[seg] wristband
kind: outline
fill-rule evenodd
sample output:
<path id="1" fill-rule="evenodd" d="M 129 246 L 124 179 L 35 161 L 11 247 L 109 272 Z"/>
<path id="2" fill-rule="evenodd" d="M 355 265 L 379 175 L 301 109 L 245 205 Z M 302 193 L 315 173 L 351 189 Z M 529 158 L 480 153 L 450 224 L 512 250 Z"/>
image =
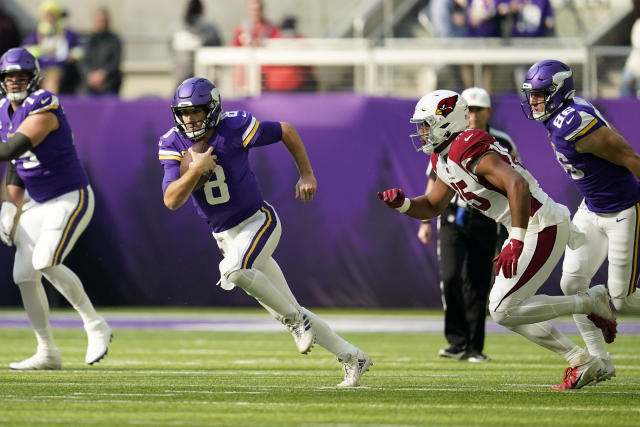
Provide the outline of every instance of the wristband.
<path id="1" fill-rule="evenodd" d="M 402 205 L 400 207 L 396 208 L 395 209 L 401 213 L 405 213 L 409 208 L 411 204 L 411 203 L 409 198 L 405 198 Z"/>
<path id="2" fill-rule="evenodd" d="M 516 227 L 512 227 L 509 236 L 510 239 L 515 239 L 524 242 L 527 229 Z"/>

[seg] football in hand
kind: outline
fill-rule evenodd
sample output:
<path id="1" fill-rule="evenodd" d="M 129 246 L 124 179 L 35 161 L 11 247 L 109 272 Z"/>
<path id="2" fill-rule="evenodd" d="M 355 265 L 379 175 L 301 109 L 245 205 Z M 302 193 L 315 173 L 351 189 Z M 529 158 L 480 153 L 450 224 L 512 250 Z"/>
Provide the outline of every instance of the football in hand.
<path id="1" fill-rule="evenodd" d="M 188 150 L 183 156 L 182 161 L 180 165 L 180 176 L 184 175 L 187 172 L 192 161 L 191 153 Z M 193 190 L 194 192 L 198 190 L 211 178 L 212 172 L 207 172 L 202 175 L 196 184 Z"/>

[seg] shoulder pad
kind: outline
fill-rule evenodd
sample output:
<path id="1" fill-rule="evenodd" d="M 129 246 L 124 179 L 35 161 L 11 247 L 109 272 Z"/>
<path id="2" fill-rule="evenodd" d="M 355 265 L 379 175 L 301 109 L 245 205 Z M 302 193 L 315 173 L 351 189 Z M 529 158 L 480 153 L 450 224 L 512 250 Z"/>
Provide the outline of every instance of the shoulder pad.
<path id="1" fill-rule="evenodd" d="M 50 92 L 43 89 L 39 89 L 31 94 L 23 101 L 23 105 L 26 106 L 29 111 L 29 114 L 37 113 L 50 110 L 59 108 L 60 105 L 58 97 Z"/>
<path id="2" fill-rule="evenodd" d="M 221 118 L 221 123 L 223 123 L 227 128 L 235 130 L 243 130 L 252 122 L 253 116 L 249 112 L 242 110 L 238 110 L 236 111 L 230 111 L 224 112 Z"/>

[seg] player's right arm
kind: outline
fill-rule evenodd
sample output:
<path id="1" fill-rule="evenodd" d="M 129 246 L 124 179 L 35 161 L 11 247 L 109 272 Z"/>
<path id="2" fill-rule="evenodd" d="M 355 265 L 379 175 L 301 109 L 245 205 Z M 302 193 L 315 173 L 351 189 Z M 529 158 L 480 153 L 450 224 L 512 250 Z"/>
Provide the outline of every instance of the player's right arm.
<path id="1" fill-rule="evenodd" d="M 212 154 L 213 148 L 209 147 L 204 153 L 199 153 L 189 147 L 189 151 L 192 160 L 190 166 L 184 174 L 171 182 L 166 188 L 164 195 L 164 205 L 171 210 L 177 209 L 186 203 L 198 182 L 204 173 L 209 173 L 215 169 L 216 165 L 215 160 L 218 158 Z M 178 175 L 179 173 L 179 165 L 178 167 Z"/>
<path id="2" fill-rule="evenodd" d="M 455 191 L 439 179 L 436 179 L 432 189 L 429 193 L 412 199 L 406 198 L 402 190 L 396 188 L 387 190 L 378 193 L 378 197 L 388 206 L 416 219 L 425 220 L 431 219 L 436 217 L 442 213 L 455 194 Z"/>
<path id="3" fill-rule="evenodd" d="M 590 153 L 617 165 L 625 167 L 640 180 L 640 155 L 637 154 L 623 136 L 617 132 L 605 126 L 603 126 L 579 139 L 575 143 L 575 149 L 580 153 Z"/>
<path id="4" fill-rule="evenodd" d="M 418 239 L 425 245 L 431 243 L 432 231 L 431 220 L 429 219 L 422 220 L 417 234 Z M 431 178 L 428 178 L 428 182 L 425 191 L 425 195 L 429 194 L 435 184 L 435 180 Z"/>

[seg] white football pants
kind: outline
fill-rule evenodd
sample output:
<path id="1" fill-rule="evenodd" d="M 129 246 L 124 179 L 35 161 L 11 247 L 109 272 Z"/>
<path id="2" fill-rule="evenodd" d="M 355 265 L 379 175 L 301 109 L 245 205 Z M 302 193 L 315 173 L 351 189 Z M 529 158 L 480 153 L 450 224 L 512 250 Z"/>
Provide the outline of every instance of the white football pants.
<path id="1" fill-rule="evenodd" d="M 237 286 L 253 297 L 271 313 L 273 317 L 280 321 L 301 310 L 307 314 L 317 335 L 317 344 L 335 355 L 354 354 L 356 348 L 336 334 L 325 322 L 312 312 L 300 306 L 293 294 L 280 268 L 272 256 L 279 242 L 281 234 L 281 225 L 275 209 L 266 202 L 255 214 L 231 229 L 213 235 L 224 257 L 219 266 L 221 278 L 219 283 L 223 289 L 230 290 Z"/>
<path id="2" fill-rule="evenodd" d="M 600 214 L 589 211 L 583 200 L 571 222 L 586 236 L 585 244 L 574 250 L 566 248 L 561 285 L 564 294 L 571 295 L 589 288 L 593 277 L 604 261 L 608 258 L 608 287 L 613 305 L 621 313 L 640 313 L 640 294 L 637 290 L 637 282 L 640 274 L 638 265 L 640 220 L 638 213 L 638 204 L 627 209 L 616 213 Z M 582 314 L 575 314 L 574 319 L 590 353 L 606 359 L 607 355 L 604 341 L 599 329 Z"/>
<path id="3" fill-rule="evenodd" d="M 501 271 L 497 277 L 489 297 L 489 307 L 491 315 L 496 322 L 522 335 L 526 338 L 566 358 L 571 363 L 571 357 L 577 357 L 580 348 L 553 326 L 549 320 L 562 315 L 587 312 L 592 308 L 590 298 L 582 295 L 560 296 L 536 295 L 537 291 L 547 279 L 563 254 L 570 232 L 570 224 L 568 219 L 562 223 L 543 229 L 540 233 L 530 232 L 526 234 L 523 251 L 518 261 L 517 274 L 509 279 L 505 278 Z"/>

